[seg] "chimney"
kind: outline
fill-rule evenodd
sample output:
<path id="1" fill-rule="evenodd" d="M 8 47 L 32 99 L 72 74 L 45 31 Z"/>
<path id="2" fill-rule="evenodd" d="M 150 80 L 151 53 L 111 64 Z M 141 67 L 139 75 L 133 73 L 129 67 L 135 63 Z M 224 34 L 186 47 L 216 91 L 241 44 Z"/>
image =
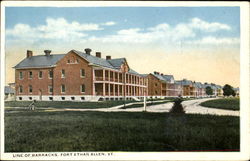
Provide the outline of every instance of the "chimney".
<path id="1" fill-rule="evenodd" d="M 33 56 L 33 52 L 29 50 L 27 50 L 27 58 L 29 58 Z"/>
<path id="2" fill-rule="evenodd" d="M 161 73 L 161 76 L 163 76 L 163 73 Z"/>
<path id="3" fill-rule="evenodd" d="M 96 57 L 97 57 L 101 58 L 101 52 L 96 52 Z"/>
<path id="4" fill-rule="evenodd" d="M 44 52 L 46 56 L 50 56 L 51 50 L 44 50 Z"/>
<path id="5" fill-rule="evenodd" d="M 85 50 L 86 54 L 90 55 L 90 54 L 92 50 L 90 48 L 86 48 Z"/>
<path id="6" fill-rule="evenodd" d="M 154 72 L 155 76 L 157 73 L 155 70 Z"/>
<path id="7" fill-rule="evenodd" d="M 106 56 L 106 60 L 110 60 L 111 58 L 111 56 Z"/>

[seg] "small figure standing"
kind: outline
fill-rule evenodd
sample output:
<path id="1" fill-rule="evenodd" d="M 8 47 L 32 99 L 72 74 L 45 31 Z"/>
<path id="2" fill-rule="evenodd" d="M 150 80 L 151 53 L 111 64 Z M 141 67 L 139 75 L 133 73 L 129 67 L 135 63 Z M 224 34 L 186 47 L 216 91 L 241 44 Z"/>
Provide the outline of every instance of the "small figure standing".
<path id="1" fill-rule="evenodd" d="M 30 104 L 28 108 L 30 109 L 28 110 L 35 110 L 35 106 L 36 100 L 33 100 L 31 104 Z"/>

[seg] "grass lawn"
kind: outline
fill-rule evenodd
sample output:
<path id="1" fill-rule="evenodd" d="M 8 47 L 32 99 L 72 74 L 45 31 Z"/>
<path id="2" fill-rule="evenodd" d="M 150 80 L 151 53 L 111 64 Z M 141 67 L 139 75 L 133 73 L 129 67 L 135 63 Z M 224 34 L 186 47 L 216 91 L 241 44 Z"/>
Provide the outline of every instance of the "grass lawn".
<path id="1" fill-rule="evenodd" d="M 239 98 L 222 98 L 224 99 L 219 99 L 207 101 L 200 104 L 202 106 L 208 107 L 221 109 L 234 110 L 240 110 L 240 102 Z"/>
<path id="2" fill-rule="evenodd" d="M 45 107 L 62 108 L 107 108 L 123 104 L 125 102 L 123 101 L 109 101 L 91 102 L 82 102 L 64 101 L 37 101 L 35 104 L 35 106 L 39 108 L 40 107 L 47 108 Z M 6 101 L 5 103 L 5 107 L 28 107 L 29 105 L 32 101 Z M 126 103 L 134 102 L 136 101 L 127 100 Z"/>
<path id="3" fill-rule="evenodd" d="M 198 115 L 196 114 L 177 115 L 167 113 L 125 112 L 46 112 L 30 111 L 20 112 L 14 113 L 5 113 L 5 152 L 45 152 L 68 151 L 189 151 L 202 150 L 211 151 L 224 150 L 235 151 L 239 150 L 240 139 L 239 130 L 239 117 L 227 116 Z"/>

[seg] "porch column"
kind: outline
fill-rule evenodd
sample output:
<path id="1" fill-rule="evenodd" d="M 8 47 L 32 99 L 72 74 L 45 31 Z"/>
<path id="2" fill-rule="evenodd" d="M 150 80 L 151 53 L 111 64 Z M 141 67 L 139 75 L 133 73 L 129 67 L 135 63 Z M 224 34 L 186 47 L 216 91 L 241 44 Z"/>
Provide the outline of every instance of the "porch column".
<path id="1" fill-rule="evenodd" d="M 93 75 L 92 80 L 92 84 L 93 88 L 92 86 L 92 92 L 93 96 L 97 95 L 95 93 L 95 71 L 93 67 L 92 71 Z"/>
<path id="2" fill-rule="evenodd" d="M 118 76 L 117 80 L 118 78 L 117 82 L 119 82 L 119 77 L 120 73 L 118 71 Z M 119 89 L 119 88 L 118 87 L 118 89 Z"/>
<path id="3" fill-rule="evenodd" d="M 105 83 L 103 83 L 103 96 L 105 96 Z"/>
<path id="4" fill-rule="evenodd" d="M 108 83 L 108 94 L 110 97 L 110 83 Z"/>
<path id="5" fill-rule="evenodd" d="M 103 69 L 103 81 L 105 81 L 105 69 Z"/>
<path id="6" fill-rule="evenodd" d="M 134 86 L 134 96 L 136 96 L 136 86 Z"/>
<path id="7" fill-rule="evenodd" d="M 115 91 L 115 84 L 113 84 L 113 92 L 114 96 L 116 96 Z"/>
<path id="8" fill-rule="evenodd" d="M 108 70 L 108 81 L 110 81 L 110 70 Z"/>
<path id="9" fill-rule="evenodd" d="M 117 87 L 118 85 L 118 97 L 120 94 L 120 85 L 118 83 Z M 119 73 L 118 76 L 119 78 Z M 119 80 L 119 79 L 118 78 L 118 80 Z"/>

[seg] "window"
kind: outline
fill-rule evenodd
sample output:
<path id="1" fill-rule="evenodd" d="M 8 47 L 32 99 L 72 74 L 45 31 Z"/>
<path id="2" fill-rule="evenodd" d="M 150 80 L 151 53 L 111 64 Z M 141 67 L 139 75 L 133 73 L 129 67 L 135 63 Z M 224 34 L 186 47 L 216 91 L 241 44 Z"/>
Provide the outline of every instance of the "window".
<path id="1" fill-rule="evenodd" d="M 62 100 L 65 100 L 65 97 L 61 97 Z"/>
<path id="2" fill-rule="evenodd" d="M 19 78 L 20 80 L 23 79 L 23 72 L 19 72 Z"/>
<path id="3" fill-rule="evenodd" d="M 49 100 L 53 100 L 53 97 L 49 97 Z"/>
<path id="4" fill-rule="evenodd" d="M 70 63 L 70 62 L 69 58 L 67 62 Z"/>
<path id="5" fill-rule="evenodd" d="M 32 79 L 33 75 L 32 71 L 30 71 L 29 74 L 29 79 Z"/>
<path id="6" fill-rule="evenodd" d="M 83 83 L 81 86 L 81 93 L 85 93 L 85 85 Z"/>
<path id="7" fill-rule="evenodd" d="M 155 83 L 155 86 L 157 86 L 157 83 Z"/>
<path id="8" fill-rule="evenodd" d="M 32 93 L 32 89 L 33 90 L 31 85 L 29 85 L 29 93 Z"/>
<path id="9" fill-rule="evenodd" d="M 156 96 L 158 93 L 156 90 L 155 92 Z"/>
<path id="10" fill-rule="evenodd" d="M 51 70 L 49 70 L 49 79 L 52 79 L 53 77 L 53 71 Z"/>
<path id="11" fill-rule="evenodd" d="M 79 63 L 79 59 L 76 59 L 76 63 L 78 64 Z"/>
<path id="12" fill-rule="evenodd" d="M 41 71 L 39 71 L 39 78 L 40 80 L 43 76 L 43 72 Z"/>
<path id="13" fill-rule="evenodd" d="M 85 97 L 81 97 L 81 100 L 85 100 Z"/>
<path id="14" fill-rule="evenodd" d="M 65 90 L 65 85 L 63 85 L 65 84 L 61 85 L 61 93 L 65 93 L 66 89 Z"/>
<path id="15" fill-rule="evenodd" d="M 19 100 L 22 100 L 22 97 L 19 97 Z"/>
<path id="16" fill-rule="evenodd" d="M 48 88 L 48 92 L 51 93 L 53 92 L 53 89 L 51 85 L 49 85 Z"/>
<path id="17" fill-rule="evenodd" d="M 85 77 L 85 70 L 83 69 L 81 69 L 80 72 L 81 77 Z"/>
<path id="18" fill-rule="evenodd" d="M 61 74 L 61 78 L 65 78 L 65 71 L 66 70 L 62 69 Z"/>
<path id="19" fill-rule="evenodd" d="M 75 100 L 75 97 L 71 97 L 71 100 Z"/>
<path id="20" fill-rule="evenodd" d="M 29 97 L 29 100 L 32 100 L 32 97 Z"/>
<path id="21" fill-rule="evenodd" d="M 23 86 L 20 86 L 19 89 L 19 93 L 23 93 Z"/>

